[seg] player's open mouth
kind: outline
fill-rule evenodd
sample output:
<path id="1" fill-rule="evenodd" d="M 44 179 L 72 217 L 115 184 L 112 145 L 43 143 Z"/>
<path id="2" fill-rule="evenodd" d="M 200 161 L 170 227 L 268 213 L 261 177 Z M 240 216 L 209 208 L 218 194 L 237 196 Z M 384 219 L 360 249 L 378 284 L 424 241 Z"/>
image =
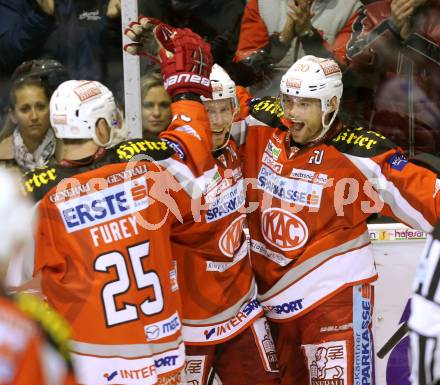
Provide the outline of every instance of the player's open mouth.
<path id="1" fill-rule="evenodd" d="M 297 131 L 297 132 L 303 129 L 305 125 L 305 123 L 301 121 L 292 120 L 292 124 L 291 129 L 293 131 Z"/>

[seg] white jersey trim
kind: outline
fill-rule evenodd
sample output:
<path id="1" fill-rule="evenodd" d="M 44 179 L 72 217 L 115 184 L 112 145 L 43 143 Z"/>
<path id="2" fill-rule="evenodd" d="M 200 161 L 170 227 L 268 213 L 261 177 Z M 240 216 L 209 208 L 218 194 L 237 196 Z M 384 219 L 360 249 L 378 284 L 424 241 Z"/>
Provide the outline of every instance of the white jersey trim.
<path id="1" fill-rule="evenodd" d="M 293 267 L 285 273 L 271 289 L 259 296 L 259 300 L 266 300 L 273 297 L 298 280 L 301 279 L 311 272 L 320 265 L 333 258 L 337 255 L 342 254 L 354 249 L 357 249 L 370 243 L 369 233 L 366 231 L 356 238 L 350 240 L 345 243 L 324 251 L 306 259 L 305 261 L 298 265 Z"/>
<path id="2" fill-rule="evenodd" d="M 72 340 L 71 343 L 71 350 L 75 353 L 85 355 L 89 355 L 105 357 L 117 357 L 130 359 L 151 356 L 155 354 L 165 352 L 176 348 L 182 343 L 182 339 L 179 335 L 174 342 L 162 343 L 128 344 L 124 345 L 120 344 L 98 344 L 88 343 Z"/>
<path id="3" fill-rule="evenodd" d="M 177 348 L 149 357 L 133 358 L 131 359 L 119 357 L 100 357 L 80 354 L 73 352 L 72 357 L 77 382 L 81 384 L 93 384 L 100 385 L 113 384 L 140 385 L 153 385 L 157 383 L 159 375 L 175 371 L 183 367 L 185 362 L 185 351 L 184 344 L 181 342 Z"/>
<path id="4" fill-rule="evenodd" d="M 433 227 L 424 217 L 422 213 L 417 210 L 404 198 L 399 190 L 392 181 L 388 180 L 381 171 L 380 165 L 368 158 L 359 157 L 343 153 L 362 173 L 373 185 L 379 192 L 381 197 L 387 205 L 389 205 L 394 215 L 413 228 L 417 229 L 421 229 L 426 232 L 431 232 Z"/>
<path id="5" fill-rule="evenodd" d="M 172 158 L 156 161 L 159 165 L 163 165 L 178 181 L 184 189 L 192 199 L 196 199 L 201 197 L 205 191 L 207 181 L 210 181 L 218 170 L 216 165 L 212 168 L 204 172 L 204 174 L 198 177 L 196 177 L 189 167 L 182 163 Z"/>
<path id="6" fill-rule="evenodd" d="M 263 314 L 263 311 L 258 301 L 253 296 L 253 298 L 245 302 L 234 316 L 223 322 L 209 325 L 191 326 L 183 324 L 182 333 L 185 343 L 190 343 L 198 345 L 210 345 L 223 342 L 235 336 Z"/>
<path id="7" fill-rule="evenodd" d="M 315 304 L 344 286 L 364 281 L 375 278 L 377 274 L 375 269 L 373 252 L 371 243 L 357 249 L 346 252 L 336 256 L 326 261 L 289 286 L 279 293 L 271 297 L 260 301 L 262 305 L 267 317 L 274 320 L 283 320 L 295 318 L 306 311 Z"/>

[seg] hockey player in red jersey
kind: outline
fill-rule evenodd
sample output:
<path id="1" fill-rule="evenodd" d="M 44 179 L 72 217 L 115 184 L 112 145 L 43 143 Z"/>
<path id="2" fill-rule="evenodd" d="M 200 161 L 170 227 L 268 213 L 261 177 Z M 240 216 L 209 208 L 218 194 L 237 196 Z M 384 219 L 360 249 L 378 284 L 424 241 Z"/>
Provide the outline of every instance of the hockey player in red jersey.
<path id="1" fill-rule="evenodd" d="M 340 69 L 333 60 L 306 56 L 296 62 L 282 78 L 280 98 L 284 116 L 278 119 L 275 108 L 270 107 L 271 100 L 264 100 L 254 106 L 245 137 L 244 154 L 244 176 L 254 181 L 254 187 L 247 190 L 247 204 L 254 209 L 248 216 L 251 241 L 251 260 L 257 279 L 260 300 L 268 318 L 277 325 L 277 351 L 283 384 L 293 385 L 334 383 L 347 384 L 374 384 L 371 322 L 373 303 L 373 289 L 371 284 L 377 277 L 366 221 L 372 213 L 383 213 L 414 228 L 430 231 L 440 216 L 440 182 L 434 173 L 408 161 L 397 146 L 376 132 L 344 125 L 337 115 L 343 88 Z M 272 130 L 264 121 L 271 122 Z"/>
<path id="2" fill-rule="evenodd" d="M 213 156 L 219 172 L 209 181 L 201 201 L 199 217 L 182 225 L 178 225 L 172 236 L 173 252 L 177 259 L 177 268 L 183 306 L 183 337 L 186 345 L 187 366 L 199 361 L 203 370 L 199 373 L 187 373 L 187 385 L 196 380 L 205 385 L 210 372 L 217 374 L 224 385 L 274 383 L 278 377 L 277 363 L 270 332 L 260 306 L 256 299 L 257 289 L 249 258 L 249 243 L 243 230 L 247 220 L 244 211 L 245 189 L 238 146 L 230 137 L 231 125 L 244 125 L 244 120 L 237 120 L 239 108 L 235 84 L 221 67 L 214 64 L 210 77 L 213 92 L 211 98 L 201 97 L 209 117 L 213 146 Z"/>
<path id="3" fill-rule="evenodd" d="M 210 96 L 211 89 L 208 76 L 212 65 L 208 45 L 190 31 L 174 30 L 172 36 L 166 35 L 168 54 L 163 56 L 164 80 L 172 83 L 168 90 L 173 98 L 173 121 L 161 141 L 129 140 L 107 150 L 112 137 L 112 130 L 118 128 L 120 120 L 111 92 L 99 82 L 69 80 L 58 87 L 51 99 L 51 123 L 57 137 L 63 141 L 64 159 L 57 165 L 34 171 L 25 176 L 24 190 L 39 200 L 34 272 L 41 275 L 43 291 L 49 301 L 72 325 L 72 352 L 79 384 L 179 384 L 181 371 L 184 366 L 184 346 L 181 336 L 180 299 L 169 238 L 172 225 L 191 212 L 191 199 L 201 194 L 206 176 L 211 178 L 216 169 L 211 157 L 203 158 L 203 152 L 210 148 L 211 139 L 206 130 L 209 123 L 199 95 Z M 195 93 L 188 95 L 190 85 L 183 80 L 175 81 L 182 73 L 200 79 Z M 204 58 L 197 61 L 192 53 L 195 49 Z"/>
<path id="4" fill-rule="evenodd" d="M 29 384 L 42 385 L 59 385 L 74 384 L 73 376 L 68 347 L 69 328 L 67 322 L 51 309 L 40 299 L 29 294 L 21 293 L 14 295 L 7 295 L 5 281 L 7 270 L 11 260 L 20 255 L 21 251 L 29 251 L 32 247 L 31 243 L 32 235 L 32 203 L 23 197 L 16 183 L 16 177 L 5 170 L 0 169 L 0 231 L 2 235 L 2 241 L 0 247 L 0 360 L 1 364 L 0 381 L 1 385 L 25 385 Z"/>
<path id="5" fill-rule="evenodd" d="M 182 297 L 183 315 L 183 337 L 186 346 L 187 358 L 185 374 L 187 384 L 208 384 L 210 375 L 217 374 L 224 385 L 277 383 L 278 375 L 276 357 L 267 322 L 262 315 L 262 310 L 256 299 L 257 290 L 249 258 L 249 244 L 243 231 L 246 218 L 243 210 L 245 201 L 244 182 L 238 148 L 234 141 L 230 139 L 231 125 L 245 125 L 244 120 L 238 120 L 239 108 L 235 84 L 220 66 L 214 64 L 210 76 L 212 96 L 201 97 L 208 114 L 212 134 L 213 150 L 212 156 L 218 171 L 207 183 L 201 201 L 193 201 L 193 213 L 180 224 L 174 226 L 172 237 L 173 253 L 177 260 L 178 279 Z M 141 42 L 140 36 L 150 28 L 149 23 L 154 25 L 158 22 L 141 16 L 139 23 L 131 24 L 130 37 Z"/>

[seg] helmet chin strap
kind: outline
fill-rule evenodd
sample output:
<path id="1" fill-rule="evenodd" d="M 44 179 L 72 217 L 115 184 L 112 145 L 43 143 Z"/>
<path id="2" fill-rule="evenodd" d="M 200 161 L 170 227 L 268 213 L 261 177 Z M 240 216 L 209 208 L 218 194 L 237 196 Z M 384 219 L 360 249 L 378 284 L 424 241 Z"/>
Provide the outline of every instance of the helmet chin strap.
<path id="1" fill-rule="evenodd" d="M 96 127 L 94 134 L 92 138 L 95 144 L 100 147 L 109 148 L 113 145 L 114 135 L 114 129 L 111 125 L 110 126 L 106 120 L 107 126 L 108 126 L 110 131 L 109 134 L 109 139 L 106 143 L 102 143 L 99 139 L 96 134 Z"/>
<path id="2" fill-rule="evenodd" d="M 214 152 L 222 149 L 226 147 L 229 141 L 231 134 L 231 127 L 230 127 L 227 135 L 225 135 L 225 139 L 222 145 L 221 145 L 217 147 L 212 149 L 212 152 Z M 232 125 L 232 122 L 231 123 Z"/>
<path id="3" fill-rule="evenodd" d="M 322 139 L 329 130 L 335 119 L 336 119 L 339 108 L 339 106 L 334 110 L 336 111 L 325 113 L 323 113 L 322 118 L 322 123 L 323 129 L 319 135 L 319 136 L 314 139 L 313 141 L 319 140 Z M 330 113 L 334 113 L 333 114 L 329 122 L 330 123 L 326 123 L 326 118 L 328 114 L 332 114 Z"/>

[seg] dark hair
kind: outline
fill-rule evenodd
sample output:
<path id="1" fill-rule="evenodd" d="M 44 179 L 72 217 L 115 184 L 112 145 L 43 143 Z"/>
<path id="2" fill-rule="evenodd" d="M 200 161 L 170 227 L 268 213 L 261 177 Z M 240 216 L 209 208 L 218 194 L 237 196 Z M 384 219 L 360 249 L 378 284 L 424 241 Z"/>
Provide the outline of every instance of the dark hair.
<path id="1" fill-rule="evenodd" d="M 39 87 L 43 89 L 46 96 L 49 102 L 51 96 L 51 92 L 45 83 L 41 79 L 37 78 L 29 77 L 19 79 L 13 83 L 10 89 L 9 96 L 9 100 L 10 108 L 13 109 L 15 108 L 16 100 L 16 92 L 21 89 L 31 86 Z"/>

